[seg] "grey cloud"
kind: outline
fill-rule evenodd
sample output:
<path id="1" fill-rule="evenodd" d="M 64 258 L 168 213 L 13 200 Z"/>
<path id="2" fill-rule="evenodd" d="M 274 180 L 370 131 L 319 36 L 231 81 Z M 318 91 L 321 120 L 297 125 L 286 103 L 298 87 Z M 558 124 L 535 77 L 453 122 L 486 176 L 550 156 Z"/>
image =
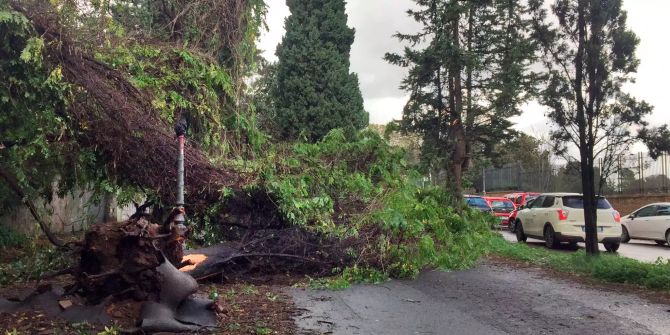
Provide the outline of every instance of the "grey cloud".
<path id="1" fill-rule="evenodd" d="M 356 29 L 356 37 L 351 54 L 352 71 L 358 73 L 362 91 L 365 99 L 372 99 L 386 97 L 397 97 L 406 95 L 398 87 L 406 73 L 404 69 L 389 64 L 382 59 L 386 52 L 401 52 L 403 47 L 392 35 L 397 32 L 408 33 L 418 31 L 419 25 L 406 15 L 406 11 L 413 6 L 413 2 L 409 0 L 388 0 L 384 1 L 352 0 L 347 4 L 347 12 L 349 16 L 349 24 Z"/>

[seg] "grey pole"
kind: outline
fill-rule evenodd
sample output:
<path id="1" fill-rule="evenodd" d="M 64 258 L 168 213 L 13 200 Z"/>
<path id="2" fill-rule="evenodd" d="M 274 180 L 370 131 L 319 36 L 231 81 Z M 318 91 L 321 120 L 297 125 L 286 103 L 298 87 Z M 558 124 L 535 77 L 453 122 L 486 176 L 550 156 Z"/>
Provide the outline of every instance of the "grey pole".
<path id="1" fill-rule="evenodd" d="M 177 201 L 176 206 L 184 206 L 184 143 L 185 139 L 183 134 L 178 137 L 179 141 L 178 167 L 178 174 L 177 178 L 178 184 L 177 197 Z"/>

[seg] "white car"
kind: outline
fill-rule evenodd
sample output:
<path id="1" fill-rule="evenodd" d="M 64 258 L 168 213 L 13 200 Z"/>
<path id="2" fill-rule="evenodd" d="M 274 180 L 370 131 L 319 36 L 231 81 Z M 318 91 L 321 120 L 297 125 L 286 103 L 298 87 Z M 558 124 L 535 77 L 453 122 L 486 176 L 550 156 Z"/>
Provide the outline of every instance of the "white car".
<path id="1" fill-rule="evenodd" d="M 529 206 L 524 208 L 518 212 L 516 220 L 516 235 L 518 241 L 525 243 L 527 236 L 545 241 L 547 248 L 557 248 L 562 241 L 574 244 L 585 241 L 585 229 L 583 203 L 583 195 L 574 193 L 550 193 L 541 195 Z M 599 197 L 597 201 L 597 235 L 599 243 L 603 243 L 607 251 L 614 252 L 620 247 L 622 228 L 620 215 L 605 198 Z"/>
<path id="2" fill-rule="evenodd" d="M 637 210 L 626 217 L 623 223 L 622 242 L 626 243 L 631 239 L 655 240 L 658 245 L 670 244 L 670 203 L 656 203 L 648 205 Z"/>

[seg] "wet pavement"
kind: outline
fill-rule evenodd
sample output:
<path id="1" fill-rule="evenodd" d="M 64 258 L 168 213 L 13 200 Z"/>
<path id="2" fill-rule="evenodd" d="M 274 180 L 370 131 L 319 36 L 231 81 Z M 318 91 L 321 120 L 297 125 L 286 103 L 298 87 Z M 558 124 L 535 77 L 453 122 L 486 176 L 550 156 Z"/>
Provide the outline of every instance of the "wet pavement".
<path id="1" fill-rule="evenodd" d="M 412 281 L 391 281 L 378 285 L 358 285 L 343 291 L 314 291 L 307 289 L 293 289 L 289 291 L 302 314 L 296 317 L 296 321 L 303 334 L 520 334 L 670 334 L 670 306 L 651 303 L 633 294 L 597 289 L 576 283 L 570 280 L 546 278 L 546 274 L 538 270 L 518 268 L 494 264 L 491 260 L 487 260 L 472 270 L 452 272 L 428 271 Z"/>

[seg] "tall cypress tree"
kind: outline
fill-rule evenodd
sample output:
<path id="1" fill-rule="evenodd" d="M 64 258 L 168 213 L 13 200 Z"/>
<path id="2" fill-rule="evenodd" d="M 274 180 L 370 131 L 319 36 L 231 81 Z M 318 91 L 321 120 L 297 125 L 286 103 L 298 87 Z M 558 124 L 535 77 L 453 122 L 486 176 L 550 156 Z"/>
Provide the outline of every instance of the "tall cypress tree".
<path id="1" fill-rule="evenodd" d="M 350 52 L 354 37 L 354 29 L 348 27 L 344 0 L 287 0 L 291 13 L 285 24 L 286 33 L 276 52 L 279 59 L 276 75 L 277 80 L 273 94 L 276 110 L 275 122 L 281 139 L 296 139 L 302 136 L 313 142 L 318 140 L 334 128 L 343 128 L 347 134 L 351 135 L 368 124 L 368 115 L 364 109 L 357 75 L 350 72 Z"/>

